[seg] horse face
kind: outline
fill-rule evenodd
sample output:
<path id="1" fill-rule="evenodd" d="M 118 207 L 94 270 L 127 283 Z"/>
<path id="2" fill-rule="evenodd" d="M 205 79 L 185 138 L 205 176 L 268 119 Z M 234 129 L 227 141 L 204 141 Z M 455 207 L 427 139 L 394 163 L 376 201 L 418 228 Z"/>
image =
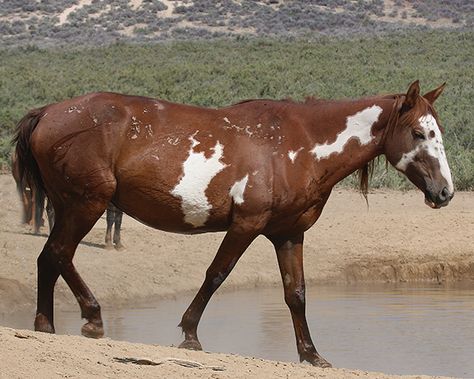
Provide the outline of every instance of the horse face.
<path id="1" fill-rule="evenodd" d="M 385 146 L 387 158 L 394 167 L 405 174 L 425 195 L 425 203 L 432 208 L 439 208 L 447 205 L 454 195 L 454 189 L 450 171 L 443 144 L 442 135 L 437 118 L 432 105 L 443 89 L 444 85 L 426 94 L 422 98 L 419 94 L 419 85 L 417 81 L 410 86 L 400 112 L 399 120 L 394 130 L 387 138 Z"/>

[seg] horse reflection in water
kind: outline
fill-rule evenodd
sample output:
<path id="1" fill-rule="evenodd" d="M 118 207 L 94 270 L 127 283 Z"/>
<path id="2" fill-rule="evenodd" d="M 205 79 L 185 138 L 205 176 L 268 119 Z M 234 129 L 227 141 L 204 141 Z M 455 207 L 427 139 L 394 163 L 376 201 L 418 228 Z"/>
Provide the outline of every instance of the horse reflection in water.
<path id="1" fill-rule="evenodd" d="M 312 341 L 305 317 L 305 288 L 303 270 L 303 235 L 319 218 L 334 185 L 359 169 L 362 190 L 366 195 L 372 160 L 382 154 L 424 193 L 426 203 L 433 209 L 448 205 L 454 191 L 442 141 L 441 129 L 433 104 L 443 89 L 444 85 L 422 96 L 417 81 L 410 85 L 407 93 L 339 101 L 310 99 L 303 103 L 290 101 L 250 100 L 220 109 L 209 109 L 147 98 L 108 93 L 93 93 L 31 111 L 18 124 L 16 140 L 21 173 L 39 188 L 45 190 L 54 207 L 56 223 L 38 259 L 38 297 L 35 330 L 54 333 L 53 312 L 53 289 L 59 274 L 63 277 L 78 300 L 86 324 L 81 328 L 84 336 L 101 337 L 104 332 L 99 304 L 76 270 L 72 262 L 76 247 L 111 202 L 129 215 L 148 225 L 165 231 L 188 234 L 227 231 L 214 259 L 207 270 L 203 284 L 180 322 L 185 339 L 180 347 L 201 350 L 196 329 L 208 301 L 229 274 L 245 250 L 258 235 L 265 235 L 274 245 L 284 288 L 285 299 L 292 317 L 300 360 L 323 368 L 331 365 L 318 354 Z"/>

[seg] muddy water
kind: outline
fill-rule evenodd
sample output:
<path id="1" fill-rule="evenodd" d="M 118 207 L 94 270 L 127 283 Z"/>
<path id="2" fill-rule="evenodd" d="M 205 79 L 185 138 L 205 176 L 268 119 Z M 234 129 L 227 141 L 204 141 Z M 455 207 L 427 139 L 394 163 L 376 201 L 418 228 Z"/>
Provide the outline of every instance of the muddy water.
<path id="1" fill-rule="evenodd" d="M 420 374 L 474 377 L 474 285 L 450 287 L 440 286 L 426 286 L 385 285 L 381 286 L 327 287 L 317 286 L 307 289 L 307 318 L 317 347 L 322 355 L 336 366 L 398 374 Z M 282 297 L 281 288 L 269 289 L 257 289 L 217 294 L 211 301 L 203 317 L 199 331 L 201 342 L 207 351 L 233 353 L 260 357 L 273 360 L 298 361 L 290 316 Z M 114 339 L 165 345 L 178 345 L 182 339 L 180 329 L 176 327 L 192 296 L 184 296 L 180 299 L 156 301 L 131 308 L 105 308 L 103 312 L 107 336 Z M 78 309 L 64 311 L 58 311 L 56 315 L 57 332 L 63 334 L 78 334 L 82 324 Z M 21 328 L 31 328 L 31 315 L 0 315 L 1 325 Z"/>

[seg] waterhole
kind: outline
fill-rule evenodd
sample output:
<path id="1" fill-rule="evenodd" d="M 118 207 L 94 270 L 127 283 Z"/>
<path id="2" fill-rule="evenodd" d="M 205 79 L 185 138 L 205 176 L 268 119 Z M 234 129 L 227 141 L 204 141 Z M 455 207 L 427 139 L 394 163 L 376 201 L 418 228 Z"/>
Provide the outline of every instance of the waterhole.
<path id="1" fill-rule="evenodd" d="M 316 347 L 321 354 L 336 367 L 376 371 L 394 374 L 418 374 L 474 377 L 474 284 L 453 286 L 425 285 L 421 286 L 405 285 L 358 286 L 310 286 L 307 290 L 307 319 Z M 298 361 L 294 334 L 290 314 L 284 302 L 281 288 L 264 288 L 218 293 L 212 298 L 204 314 L 198 332 L 205 351 L 231 353 L 284 361 Z M 178 346 L 182 339 L 181 331 L 177 326 L 183 313 L 192 299 L 193 295 L 186 295 L 173 300 L 151 301 L 130 307 L 104 307 L 103 312 L 106 335 L 113 339 L 154 344 Z M 56 331 L 61 334 L 79 334 L 81 324 L 79 309 L 56 311 Z M 0 316 L 2 326 L 31 329 L 33 314 L 13 314 Z"/>

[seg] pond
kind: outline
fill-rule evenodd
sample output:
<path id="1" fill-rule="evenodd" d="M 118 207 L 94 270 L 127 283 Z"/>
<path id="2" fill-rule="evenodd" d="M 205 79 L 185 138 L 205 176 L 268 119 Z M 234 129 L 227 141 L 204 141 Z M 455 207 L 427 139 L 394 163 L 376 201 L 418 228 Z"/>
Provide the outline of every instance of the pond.
<path id="1" fill-rule="evenodd" d="M 314 341 L 320 354 L 336 367 L 376 371 L 394 374 L 418 374 L 474 377 L 474 285 L 441 286 L 437 285 L 388 285 L 364 286 L 310 286 L 307 290 L 307 317 Z M 284 361 L 298 361 L 294 334 L 289 312 L 283 300 L 283 290 L 278 288 L 262 288 L 219 293 L 214 296 L 204 314 L 198 331 L 203 348 L 208 351 L 230 353 Z M 192 299 L 192 294 L 173 300 L 152 301 L 128 308 L 118 307 L 102 309 L 106 335 L 113 339 L 164 345 L 179 345 L 183 338 L 178 324 L 182 314 Z M 79 334 L 82 323 L 78 307 L 70 310 L 58 310 L 55 317 L 57 334 Z M 1 325 L 19 328 L 31 328 L 33 316 L 22 314 L 0 315 Z"/>

